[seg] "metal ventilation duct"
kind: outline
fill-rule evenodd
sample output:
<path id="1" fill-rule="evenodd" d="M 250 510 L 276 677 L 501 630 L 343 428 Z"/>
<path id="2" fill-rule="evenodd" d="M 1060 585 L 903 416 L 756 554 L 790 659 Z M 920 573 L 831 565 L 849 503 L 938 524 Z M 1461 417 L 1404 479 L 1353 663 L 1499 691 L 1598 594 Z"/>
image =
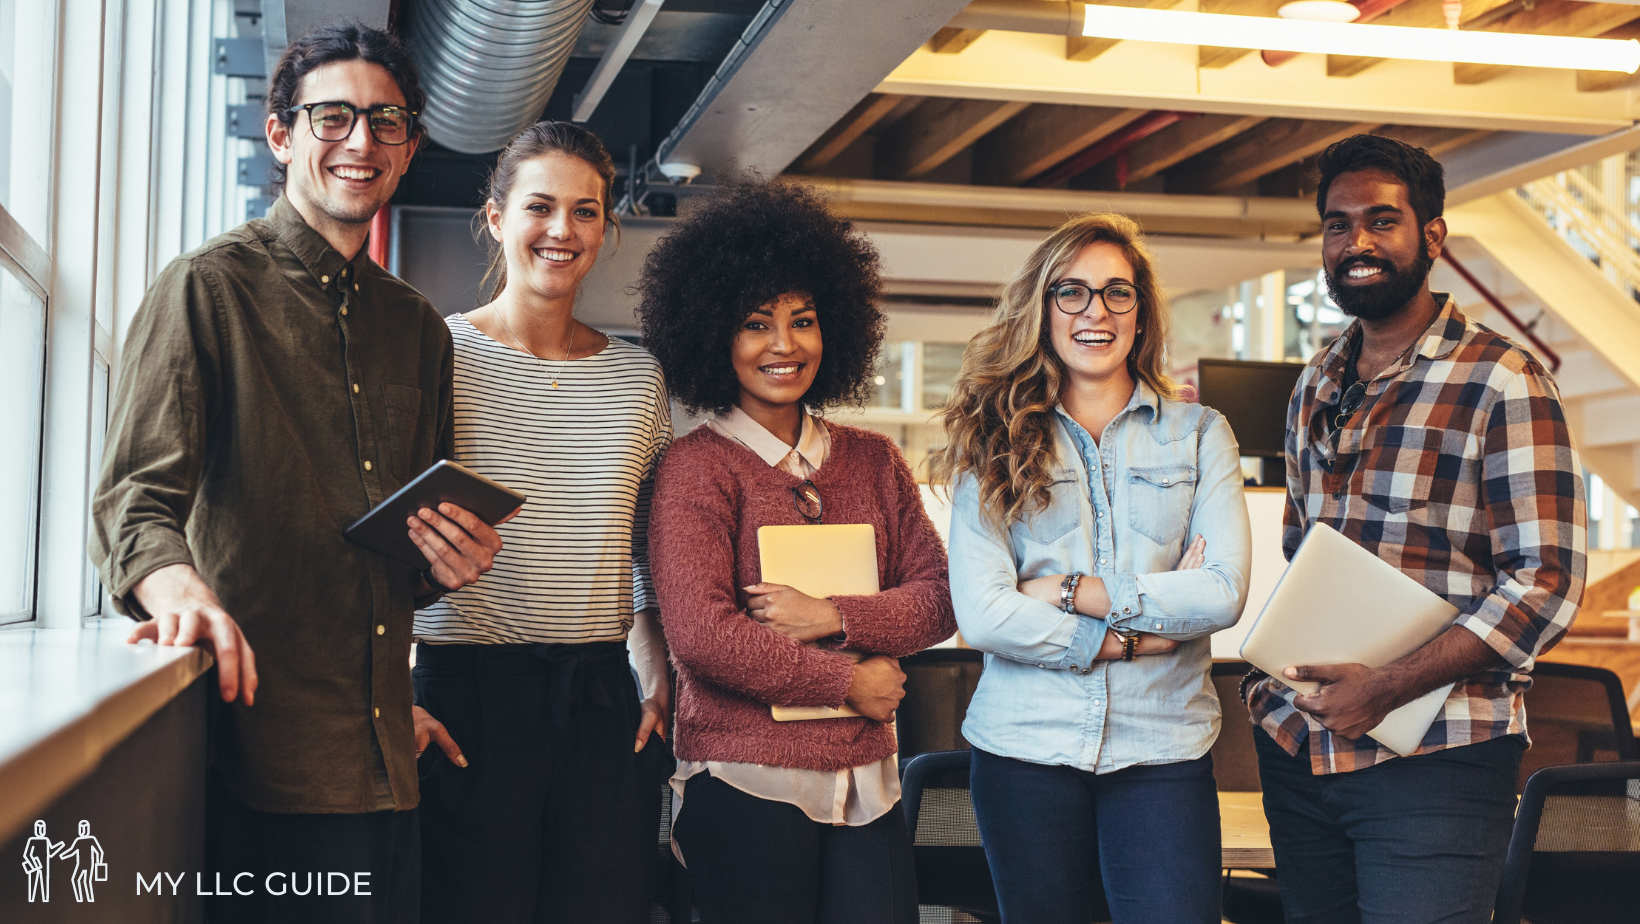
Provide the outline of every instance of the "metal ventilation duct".
<path id="1" fill-rule="evenodd" d="M 401 35 L 416 63 L 427 97 L 421 120 L 431 137 L 442 145 L 462 153 L 477 154 L 498 150 L 542 115 L 595 0 L 408 0 L 402 12 Z"/>

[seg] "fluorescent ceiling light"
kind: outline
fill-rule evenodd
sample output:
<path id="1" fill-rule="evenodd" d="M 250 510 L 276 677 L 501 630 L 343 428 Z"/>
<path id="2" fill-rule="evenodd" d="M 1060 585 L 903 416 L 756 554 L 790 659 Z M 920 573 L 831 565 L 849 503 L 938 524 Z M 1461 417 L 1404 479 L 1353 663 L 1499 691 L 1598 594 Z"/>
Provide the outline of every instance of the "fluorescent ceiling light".
<path id="1" fill-rule="evenodd" d="M 1134 8 L 1087 4 L 1082 35 L 1112 39 L 1267 50 L 1513 66 L 1526 66 L 1633 73 L 1640 68 L 1640 41 L 1623 40 L 1308 21 L 1163 9 Z"/>

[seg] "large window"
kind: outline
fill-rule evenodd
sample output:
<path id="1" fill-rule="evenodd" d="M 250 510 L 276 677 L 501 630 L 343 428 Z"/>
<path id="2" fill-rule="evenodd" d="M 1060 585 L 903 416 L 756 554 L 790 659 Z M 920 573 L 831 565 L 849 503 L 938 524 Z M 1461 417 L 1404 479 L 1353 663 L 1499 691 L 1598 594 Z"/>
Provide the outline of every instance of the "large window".
<path id="1" fill-rule="evenodd" d="M 50 263 L 44 242 L 49 231 L 54 82 L 47 77 L 53 69 L 56 4 L 18 0 L 0 0 L 0 395 L 0 429 L 6 448 L 0 455 L 0 625 L 32 619 L 36 607 L 40 536 L 40 512 L 47 317 L 50 289 Z"/>
<path id="2" fill-rule="evenodd" d="M 153 275 L 173 257 L 243 217 L 231 166 L 236 149 L 225 128 L 225 104 L 245 101 L 247 91 L 214 70 L 213 42 L 260 18 L 259 8 L 242 0 L 0 0 L 0 389 L 0 440 L 0 624 L 70 627 L 100 609 L 101 593 L 86 553 L 91 489 L 101 455 L 108 394 L 124 331 Z"/>
<path id="3" fill-rule="evenodd" d="M 38 523 L 44 375 L 45 305 L 44 289 L 24 275 L 20 266 L 10 260 L 0 260 L 0 386 L 7 399 L 0 403 L 0 434 L 4 434 L 6 449 L 0 457 L 0 533 L 0 624 L 30 619 L 34 610 L 34 581 L 38 557 Z"/>

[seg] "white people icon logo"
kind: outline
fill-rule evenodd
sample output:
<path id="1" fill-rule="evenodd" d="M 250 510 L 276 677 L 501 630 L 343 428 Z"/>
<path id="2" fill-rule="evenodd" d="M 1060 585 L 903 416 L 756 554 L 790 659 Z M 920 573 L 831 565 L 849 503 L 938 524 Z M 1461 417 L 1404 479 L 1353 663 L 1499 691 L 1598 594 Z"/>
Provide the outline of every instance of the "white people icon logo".
<path id="1" fill-rule="evenodd" d="M 91 833 L 89 821 L 78 821 L 78 836 L 70 842 L 51 841 L 44 820 L 35 820 L 32 836 L 25 841 L 21 865 L 28 879 L 28 902 L 50 902 L 51 860 L 74 858 L 71 882 L 76 903 L 95 902 L 93 883 L 108 881 L 108 868 L 101 845 Z"/>

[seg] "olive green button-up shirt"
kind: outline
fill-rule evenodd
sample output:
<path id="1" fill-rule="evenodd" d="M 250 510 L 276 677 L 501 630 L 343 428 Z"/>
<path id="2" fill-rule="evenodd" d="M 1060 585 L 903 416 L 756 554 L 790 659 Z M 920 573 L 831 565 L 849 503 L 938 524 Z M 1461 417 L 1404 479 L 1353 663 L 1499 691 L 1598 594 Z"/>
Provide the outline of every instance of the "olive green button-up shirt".
<path id="1" fill-rule="evenodd" d="M 256 655 L 260 681 L 254 706 L 228 705 L 212 727 L 211 759 L 228 788 L 254 810 L 292 813 L 350 813 L 413 808 L 418 802 L 408 666 L 417 572 L 344 540 L 343 529 L 439 457 L 448 457 L 452 426 L 452 347 L 447 327 L 423 296 L 361 254 L 348 262 L 281 197 L 265 219 L 250 221 L 174 261 L 159 274 L 132 322 L 121 359 L 100 482 L 94 498 L 93 556 L 120 611 L 144 618 L 131 590 L 145 576 L 168 563 L 192 564 L 238 622 Z"/>

